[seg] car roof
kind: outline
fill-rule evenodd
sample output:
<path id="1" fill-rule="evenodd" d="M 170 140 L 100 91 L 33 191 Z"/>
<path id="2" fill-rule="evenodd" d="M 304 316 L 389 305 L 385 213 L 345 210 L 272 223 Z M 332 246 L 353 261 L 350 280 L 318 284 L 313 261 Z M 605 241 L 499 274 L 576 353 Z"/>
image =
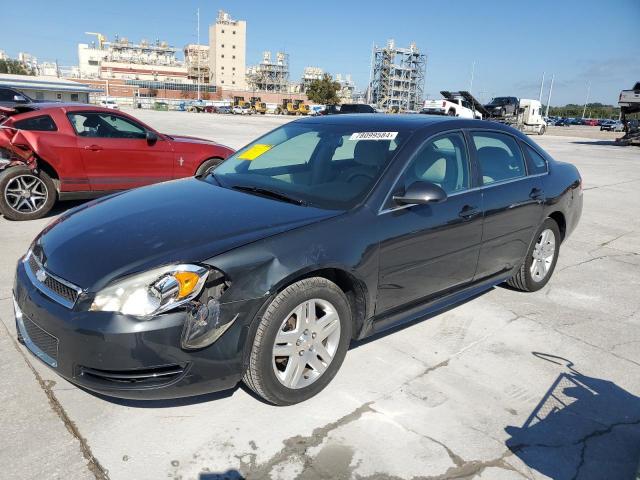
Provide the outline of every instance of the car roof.
<path id="1" fill-rule="evenodd" d="M 383 130 L 394 128 L 400 128 L 410 130 L 420 130 L 432 127 L 436 130 L 441 130 L 459 128 L 470 128 L 502 130 L 511 133 L 519 133 L 517 130 L 500 123 L 493 121 L 460 118 L 440 115 L 409 114 L 344 114 L 327 116 L 307 117 L 293 122 L 303 124 L 321 124 L 348 125 L 358 128 Z"/>
<path id="2" fill-rule="evenodd" d="M 96 105 L 73 102 L 39 102 L 28 104 L 22 113 L 32 112 L 34 111 L 45 112 L 54 109 L 61 109 L 66 112 L 73 111 L 87 111 L 85 110 L 102 111 L 112 113 L 114 112 L 112 110 Z"/>

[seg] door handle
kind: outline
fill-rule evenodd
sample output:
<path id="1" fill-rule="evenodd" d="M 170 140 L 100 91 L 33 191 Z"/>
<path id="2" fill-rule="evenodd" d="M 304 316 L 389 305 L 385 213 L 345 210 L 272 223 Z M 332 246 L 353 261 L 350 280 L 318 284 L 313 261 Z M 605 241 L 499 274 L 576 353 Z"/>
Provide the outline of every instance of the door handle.
<path id="1" fill-rule="evenodd" d="M 542 189 L 538 188 L 533 188 L 530 193 L 530 198 L 535 200 L 539 200 L 543 197 L 544 193 L 544 192 Z"/>
<path id="2" fill-rule="evenodd" d="M 459 215 L 460 217 L 466 220 L 468 220 L 477 216 L 481 214 L 481 212 L 477 207 L 468 205 L 466 205 L 460 210 Z"/>
<path id="3" fill-rule="evenodd" d="M 102 147 L 98 145 L 88 145 L 90 146 L 85 146 L 84 149 L 87 150 L 94 151 L 98 151 L 102 150 Z"/>

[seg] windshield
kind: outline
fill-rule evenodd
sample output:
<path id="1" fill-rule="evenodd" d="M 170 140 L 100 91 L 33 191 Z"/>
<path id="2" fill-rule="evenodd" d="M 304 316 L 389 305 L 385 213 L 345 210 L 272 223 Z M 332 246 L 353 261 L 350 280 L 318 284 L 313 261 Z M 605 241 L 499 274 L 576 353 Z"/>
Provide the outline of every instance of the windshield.
<path id="1" fill-rule="evenodd" d="M 215 179 L 225 188 L 239 188 L 246 191 L 250 188 L 271 191 L 302 203 L 329 209 L 349 209 L 356 205 L 368 194 L 386 165 L 391 161 L 400 145 L 407 139 L 411 132 L 405 129 L 396 129 L 392 132 L 381 132 L 374 129 L 324 123 L 294 123 L 280 127 L 238 151 L 213 171 Z"/>
<path id="2" fill-rule="evenodd" d="M 497 97 L 493 99 L 492 99 L 490 103 L 490 104 L 495 105 L 504 105 L 508 104 L 510 99 L 507 97 Z"/>

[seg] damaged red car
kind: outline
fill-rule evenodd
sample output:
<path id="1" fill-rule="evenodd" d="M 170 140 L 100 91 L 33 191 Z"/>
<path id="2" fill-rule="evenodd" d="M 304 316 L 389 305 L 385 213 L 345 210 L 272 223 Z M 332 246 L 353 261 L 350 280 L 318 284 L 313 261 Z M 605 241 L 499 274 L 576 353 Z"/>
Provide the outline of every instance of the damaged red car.
<path id="1" fill-rule="evenodd" d="M 58 200 L 94 198 L 106 194 L 173 179 L 205 174 L 233 153 L 232 149 L 212 141 L 198 138 L 163 134 L 125 113 L 91 105 L 51 103 L 41 103 L 12 109 L 0 107 L 0 213 L 10 220 L 26 220 L 40 218 L 47 214 Z"/>

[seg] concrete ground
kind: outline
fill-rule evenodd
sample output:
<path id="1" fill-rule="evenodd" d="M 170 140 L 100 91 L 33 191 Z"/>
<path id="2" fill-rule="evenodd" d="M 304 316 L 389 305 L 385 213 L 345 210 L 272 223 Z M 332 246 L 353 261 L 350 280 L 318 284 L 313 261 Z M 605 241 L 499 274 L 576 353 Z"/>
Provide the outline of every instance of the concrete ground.
<path id="1" fill-rule="evenodd" d="M 294 479 L 522 479 L 633 479 L 640 456 L 640 177 L 640 148 L 618 147 L 605 140 L 546 135 L 533 138 L 558 159 L 576 163 L 584 178 L 584 213 L 577 231 L 563 244 L 554 277 L 542 291 L 528 295 L 499 287 L 442 314 L 369 341 L 353 345 L 337 377 L 320 395 L 298 406 L 278 408 L 262 403 L 242 388 L 198 398 L 169 402 L 133 402 L 101 398 L 81 390 L 63 380 L 16 343 L 11 301 L 11 285 L 15 264 L 34 236 L 51 219 L 19 223 L 0 220 L 0 477 L 28 479 L 63 478 L 158 479 Z M 236 147 L 287 119 L 141 111 L 139 116 L 162 131 L 205 136 Z"/>

